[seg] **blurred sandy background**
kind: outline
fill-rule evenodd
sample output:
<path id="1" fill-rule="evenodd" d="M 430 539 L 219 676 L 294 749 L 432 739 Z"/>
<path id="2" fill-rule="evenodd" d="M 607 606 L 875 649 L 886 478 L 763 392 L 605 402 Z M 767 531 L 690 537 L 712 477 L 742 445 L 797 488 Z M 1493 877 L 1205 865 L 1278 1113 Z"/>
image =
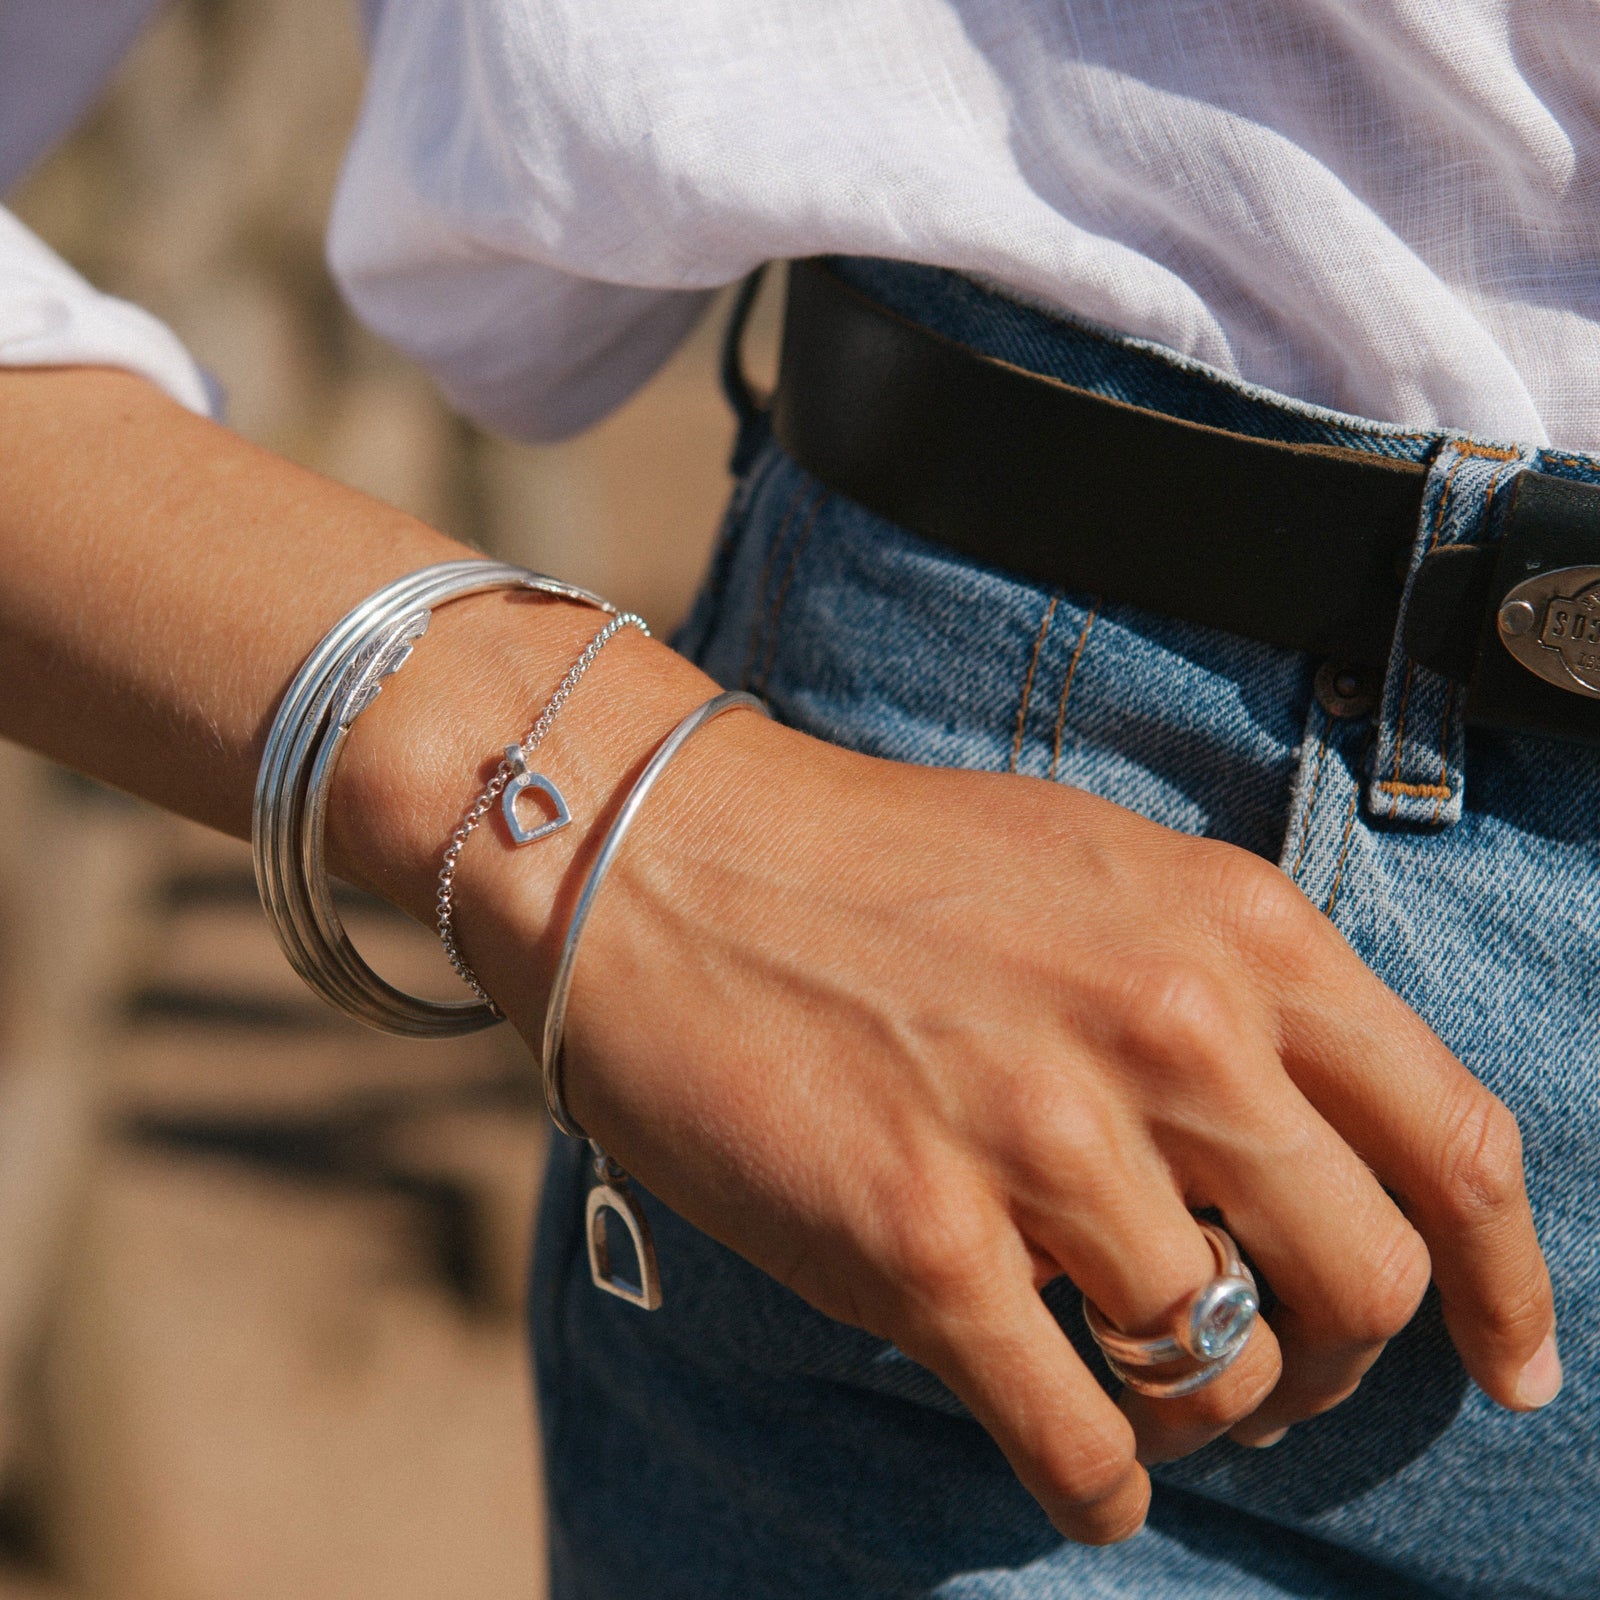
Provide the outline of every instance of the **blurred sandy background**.
<path id="1" fill-rule="evenodd" d="M 401 1045 L 343 1023 L 297 986 L 255 908 L 246 850 L 0 747 L 0 1415 L 0 1596 L 151 1600 L 518 1600 L 543 1593 L 543 1551 L 520 1299 L 544 1134 L 527 1058 L 497 1033 L 449 1045 Z M 166 318 L 228 390 L 231 423 L 252 438 L 417 513 L 487 549 L 594 586 L 667 627 L 684 610 L 716 525 L 731 430 L 714 384 L 715 318 L 640 398 L 584 439 L 533 449 L 488 438 L 446 412 L 422 376 L 347 318 L 320 261 L 323 219 L 360 88 L 361 60 L 350 0 L 178 0 L 149 32 L 80 133 L 6 199 L 27 222 L 100 285 Z M 430 937 L 375 906 L 352 906 L 357 937 L 392 976 L 435 972 Z"/>

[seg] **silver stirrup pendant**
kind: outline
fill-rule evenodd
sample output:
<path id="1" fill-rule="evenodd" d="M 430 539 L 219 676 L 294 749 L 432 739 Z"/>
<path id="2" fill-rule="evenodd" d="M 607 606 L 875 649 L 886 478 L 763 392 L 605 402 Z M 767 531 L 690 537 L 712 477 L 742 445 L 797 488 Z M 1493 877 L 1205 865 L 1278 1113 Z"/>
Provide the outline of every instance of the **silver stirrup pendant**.
<path id="1" fill-rule="evenodd" d="M 588 1195 L 585 1229 L 591 1275 L 594 1286 L 645 1310 L 656 1310 L 663 1304 L 659 1270 L 653 1240 L 647 1219 L 632 1192 L 623 1169 L 597 1146 L 591 1143 L 598 1182 Z M 620 1275 L 612 1261 L 606 1223 L 607 1212 L 615 1214 L 629 1235 L 638 1265 L 637 1283 Z"/>
<path id="2" fill-rule="evenodd" d="M 523 751 L 519 745 L 508 745 L 505 751 L 506 760 L 513 772 L 502 793 L 502 810 L 506 826 L 514 843 L 519 846 L 535 842 L 552 834 L 567 825 L 571 819 L 565 800 L 554 783 L 543 775 L 528 769 Z M 521 795 L 528 790 L 534 790 L 546 796 L 554 807 L 554 815 L 532 828 L 525 827 L 517 815 L 516 804 Z"/>

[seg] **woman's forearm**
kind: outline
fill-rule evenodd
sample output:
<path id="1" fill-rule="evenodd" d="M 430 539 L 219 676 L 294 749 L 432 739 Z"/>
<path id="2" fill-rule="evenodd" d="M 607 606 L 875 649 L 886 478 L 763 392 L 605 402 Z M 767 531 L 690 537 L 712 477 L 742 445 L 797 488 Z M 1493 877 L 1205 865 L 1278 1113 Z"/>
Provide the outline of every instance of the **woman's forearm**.
<path id="1" fill-rule="evenodd" d="M 0 372 L 0 733 L 135 794 L 239 836 L 247 833 L 255 768 L 272 712 L 299 663 L 336 619 L 375 587 L 406 571 L 473 552 L 403 513 L 282 459 L 185 410 L 142 379 L 118 371 L 86 368 Z M 460 810 L 603 618 L 585 607 L 493 594 L 442 607 L 413 661 L 356 726 L 336 781 L 330 815 L 332 857 L 341 872 L 426 917 L 438 855 Z M 594 807 L 656 733 L 692 702 L 703 679 L 665 647 L 629 633 L 615 641 L 551 743 L 571 796 Z M 529 893 L 552 888 L 584 829 L 539 851 Z"/>

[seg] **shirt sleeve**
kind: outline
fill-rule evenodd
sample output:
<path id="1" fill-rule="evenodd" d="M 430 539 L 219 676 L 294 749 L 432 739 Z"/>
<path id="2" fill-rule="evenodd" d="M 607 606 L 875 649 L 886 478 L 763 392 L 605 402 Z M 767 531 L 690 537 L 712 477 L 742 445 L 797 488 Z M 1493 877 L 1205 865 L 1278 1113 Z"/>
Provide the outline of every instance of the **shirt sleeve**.
<path id="1" fill-rule="evenodd" d="M 217 415 L 221 399 L 212 383 L 174 334 L 154 316 L 127 301 L 99 292 L 9 212 L 0 207 L 0 367 L 112 366 L 140 374 L 197 414 Z"/>
<path id="2" fill-rule="evenodd" d="M 562 437 L 590 424 L 625 399 L 673 352 L 703 312 L 715 284 L 740 276 L 739 267 L 695 286 L 665 284 L 639 269 L 640 249 L 617 248 L 605 259 L 575 245 L 573 234 L 599 214 L 627 241 L 652 236 L 650 214 L 605 165 L 575 172 L 559 158 L 558 113 L 571 97 L 514 80 L 522 65 L 560 54 L 557 41 L 503 33 L 536 20 L 529 8 L 366 0 L 369 67 L 364 103 L 336 194 L 328 237 L 328 263 L 348 302 L 365 324 L 424 364 L 456 407 L 501 433 L 528 440 Z"/>

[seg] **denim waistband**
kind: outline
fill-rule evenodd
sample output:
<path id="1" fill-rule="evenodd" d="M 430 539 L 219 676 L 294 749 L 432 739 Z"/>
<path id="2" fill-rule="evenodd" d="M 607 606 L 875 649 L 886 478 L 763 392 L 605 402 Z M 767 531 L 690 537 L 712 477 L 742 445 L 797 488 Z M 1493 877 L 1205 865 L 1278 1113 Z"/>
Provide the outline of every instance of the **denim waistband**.
<path id="1" fill-rule="evenodd" d="M 1341 413 L 1255 387 L 1158 345 L 1021 301 L 959 273 L 912 263 L 836 256 L 828 264 L 849 283 L 894 312 L 987 355 L 1118 401 L 1250 436 L 1297 443 L 1333 445 L 1426 464 L 1429 470 L 1396 637 L 1382 685 L 1374 685 L 1376 717 L 1366 802 L 1370 816 L 1428 827 L 1447 826 L 1461 818 L 1465 781 L 1465 731 L 1459 685 L 1410 661 L 1399 644 L 1414 575 L 1426 555 L 1445 545 L 1495 544 L 1501 536 L 1509 486 L 1519 473 L 1531 470 L 1588 483 L 1600 483 L 1600 458 L 1546 446 L 1474 438 L 1446 428 L 1409 428 Z"/>

